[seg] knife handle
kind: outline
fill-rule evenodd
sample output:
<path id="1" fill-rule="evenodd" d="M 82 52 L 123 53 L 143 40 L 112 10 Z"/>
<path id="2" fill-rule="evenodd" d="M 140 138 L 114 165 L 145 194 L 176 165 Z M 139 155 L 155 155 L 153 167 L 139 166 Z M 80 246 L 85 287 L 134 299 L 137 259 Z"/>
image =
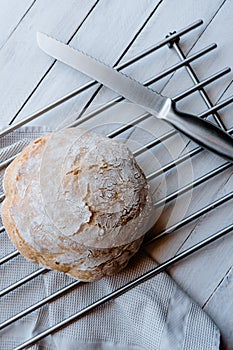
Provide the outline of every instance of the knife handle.
<path id="1" fill-rule="evenodd" d="M 204 148 L 205 148 L 215 153 L 233 163 L 233 137 L 226 132 L 221 129 L 210 122 L 193 115 L 182 112 L 177 109 L 174 101 L 172 101 L 171 109 L 167 115 L 165 119 L 177 129 Z"/>

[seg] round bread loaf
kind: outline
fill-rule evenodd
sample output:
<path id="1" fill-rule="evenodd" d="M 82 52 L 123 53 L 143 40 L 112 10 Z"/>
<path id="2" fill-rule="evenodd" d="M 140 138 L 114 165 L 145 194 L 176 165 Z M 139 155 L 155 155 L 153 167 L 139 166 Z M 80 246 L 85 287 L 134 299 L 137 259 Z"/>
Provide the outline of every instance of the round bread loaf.
<path id="1" fill-rule="evenodd" d="M 139 248 L 145 233 L 149 227 L 152 206 L 148 185 L 142 171 L 136 162 L 131 152 L 124 144 L 79 128 L 71 128 L 55 133 L 47 134 L 31 143 L 23 151 L 10 165 L 5 172 L 4 181 L 5 198 L 2 209 L 2 215 L 3 223 L 11 239 L 21 254 L 26 257 L 43 266 L 61 271 L 83 281 L 92 281 L 117 272 L 124 268 L 130 258 Z"/>

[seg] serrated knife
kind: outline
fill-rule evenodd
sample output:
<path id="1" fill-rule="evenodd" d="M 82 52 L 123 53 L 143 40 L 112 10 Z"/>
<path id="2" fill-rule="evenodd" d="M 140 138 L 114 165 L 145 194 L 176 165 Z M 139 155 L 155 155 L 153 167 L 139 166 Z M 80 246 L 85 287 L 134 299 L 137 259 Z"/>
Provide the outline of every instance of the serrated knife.
<path id="1" fill-rule="evenodd" d="M 194 115 L 188 114 L 177 110 L 175 103 L 172 99 L 161 95 L 126 75 L 86 54 L 42 33 L 37 32 L 37 41 L 40 48 L 49 55 L 83 73 L 89 76 L 105 86 L 118 93 L 130 101 L 140 106 L 155 117 L 165 120 L 172 125 L 178 130 L 203 147 L 215 153 L 233 163 L 233 139 L 229 134 L 213 124 Z"/>

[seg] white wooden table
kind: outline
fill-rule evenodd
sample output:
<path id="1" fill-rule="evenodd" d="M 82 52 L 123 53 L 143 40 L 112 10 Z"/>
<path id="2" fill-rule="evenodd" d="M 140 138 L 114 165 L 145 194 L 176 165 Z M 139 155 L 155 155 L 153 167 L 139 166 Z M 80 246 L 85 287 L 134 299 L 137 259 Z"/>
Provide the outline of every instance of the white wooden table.
<path id="1" fill-rule="evenodd" d="M 47 56 L 37 48 L 36 32 L 41 31 L 81 49 L 112 66 L 129 59 L 164 38 L 167 33 L 181 28 L 200 18 L 204 20 L 204 24 L 182 38 L 181 45 L 186 54 L 194 52 L 213 42 L 218 42 L 218 49 L 193 63 L 198 77 L 202 79 L 227 65 L 233 65 L 233 43 L 232 34 L 233 2 L 229 0 L 176 0 L 120 0 L 116 1 L 100 0 L 50 0 L 16 0 L 12 1 L 2 0 L 0 11 L 0 121 L 2 127 L 13 121 L 16 122 L 87 82 L 89 78 L 58 62 Z M 222 239 L 171 268 L 169 272 L 174 279 L 212 318 L 222 332 L 222 349 L 233 349 L 233 253 L 233 238 L 231 233 Z M 157 261 L 161 262 L 211 234 L 232 223 L 232 200 L 185 226 L 153 245 L 150 252 Z M 190 191 L 179 200 L 172 202 L 167 209 L 163 210 L 154 228 L 154 232 L 158 232 L 214 201 L 233 189 L 232 167 L 219 176 Z M 46 125 L 52 128 L 64 126 L 74 119 L 84 106 L 88 106 L 86 113 L 98 107 L 116 95 L 103 87 L 96 93 L 98 86 L 95 86 L 33 121 L 32 125 Z M 156 196 L 162 196 L 175 186 L 177 181 L 186 184 L 224 162 L 220 158 L 205 151 L 186 163 L 186 168 L 178 167 L 178 177 L 171 172 L 170 178 L 165 181 L 162 175 L 160 191 L 156 192 Z M 176 53 L 166 47 L 127 68 L 125 72 L 141 81 L 151 77 L 167 67 L 179 61 Z M 143 113 L 142 110 L 125 102 L 87 122 L 85 127 L 104 126 L 107 131 L 114 124 L 123 123 Z M 174 96 L 193 84 L 183 67 L 181 70 L 152 86 L 167 95 Z M 129 144 L 133 149 L 144 142 L 144 138 L 160 135 L 170 128 L 166 125 L 151 119 L 140 125 L 142 132 L 134 129 Z M 231 73 L 206 89 L 213 103 L 224 99 L 233 93 Z M 169 155 L 153 149 L 145 159 L 139 160 L 147 173 L 154 170 L 150 166 L 157 168 L 169 162 Z M 197 92 L 180 103 L 180 107 L 191 112 L 199 113 L 207 108 Z M 196 146 L 178 135 L 166 145 L 175 158 L 185 152 L 185 144 L 189 148 Z M 228 128 L 233 127 L 232 116 L 233 107 L 229 106 L 219 113 Z M 152 185 L 156 187 L 161 180 L 156 179 Z"/>

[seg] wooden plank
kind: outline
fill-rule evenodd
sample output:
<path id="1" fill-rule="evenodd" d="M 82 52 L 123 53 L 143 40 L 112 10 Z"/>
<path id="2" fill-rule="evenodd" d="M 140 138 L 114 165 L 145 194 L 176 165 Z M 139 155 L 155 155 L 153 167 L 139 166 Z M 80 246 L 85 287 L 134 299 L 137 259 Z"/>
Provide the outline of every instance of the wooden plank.
<path id="1" fill-rule="evenodd" d="M 67 41 L 74 33 L 82 22 L 90 9 L 96 1 L 90 0 L 84 2 L 69 0 L 65 2 L 61 1 L 51 2 L 50 6 L 47 6 L 47 2 L 43 0 L 38 0 L 34 5 L 13 33 L 0 52 L 0 63 L 1 69 L 0 76 L 1 84 L 0 88 L 1 102 L 0 110 L 1 124 L 6 123 L 13 117 L 22 106 L 24 102 L 32 92 L 36 85 L 51 66 L 54 60 L 47 56 L 41 54 L 36 42 L 36 32 L 39 30 L 55 35 L 60 32 L 60 37 L 63 41 Z M 76 15 L 70 16 L 71 13 Z M 69 17 L 69 21 L 65 20 Z"/>
<path id="2" fill-rule="evenodd" d="M 219 325 L 222 336 L 222 348 L 225 350 L 232 350 L 233 339 L 232 328 L 232 317 L 233 303 L 232 299 L 233 287 L 233 272 L 232 267 L 224 277 L 212 296 L 205 305 L 204 309 L 216 323 Z"/>
<path id="3" fill-rule="evenodd" d="M 26 14 L 34 4 L 35 0 L 25 0 L 23 1 L 19 0 L 15 0 L 14 2 L 6 0 L 2 0 L 1 2 L 0 17 L 0 48 L 5 44 L 8 39 L 16 29 Z M 16 11 L 14 10 L 17 9 Z"/>

